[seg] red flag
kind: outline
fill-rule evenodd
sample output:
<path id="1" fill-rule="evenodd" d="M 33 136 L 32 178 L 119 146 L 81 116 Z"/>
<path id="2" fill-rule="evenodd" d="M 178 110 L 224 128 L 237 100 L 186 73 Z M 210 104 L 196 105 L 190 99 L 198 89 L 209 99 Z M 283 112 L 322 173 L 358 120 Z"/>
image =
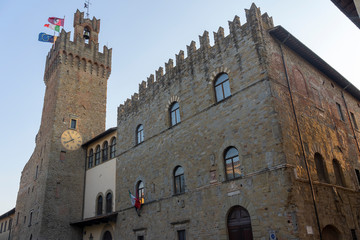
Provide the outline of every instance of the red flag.
<path id="1" fill-rule="evenodd" d="M 64 24 L 64 19 L 54 17 L 50 17 L 49 19 L 48 17 L 48 22 L 55 25 L 60 26 L 62 26 L 63 28 Z"/>

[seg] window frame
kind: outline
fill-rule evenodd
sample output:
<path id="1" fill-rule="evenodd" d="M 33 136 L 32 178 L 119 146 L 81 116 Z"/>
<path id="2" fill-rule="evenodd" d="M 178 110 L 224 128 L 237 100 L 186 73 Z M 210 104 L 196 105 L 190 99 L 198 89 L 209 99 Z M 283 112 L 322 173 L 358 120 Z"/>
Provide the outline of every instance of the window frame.
<path id="1" fill-rule="evenodd" d="M 328 171 L 327 170 L 325 161 L 323 157 L 320 153 L 319 153 L 318 152 L 314 154 L 314 159 L 316 171 L 318 177 L 318 181 L 320 182 L 329 183 Z"/>
<path id="2" fill-rule="evenodd" d="M 174 183 L 174 194 L 176 195 L 185 193 L 185 184 L 184 171 L 183 167 L 179 166 L 176 166 L 173 173 Z M 177 172 L 180 168 L 182 171 L 182 173 L 178 173 L 177 175 Z M 177 187 L 178 185 L 179 187 L 179 188 Z"/>
<path id="3" fill-rule="evenodd" d="M 336 104 L 339 116 L 341 121 L 345 121 L 345 120 L 342 110 L 341 106 L 337 101 Z"/>
<path id="4" fill-rule="evenodd" d="M 102 215 L 103 213 L 103 197 L 101 194 L 97 197 L 96 202 L 96 216 Z"/>
<path id="5" fill-rule="evenodd" d="M 224 158 L 223 156 L 225 169 L 226 180 L 232 180 L 236 179 L 241 178 L 241 167 L 240 163 L 239 152 L 236 147 L 233 146 L 227 147 L 224 152 Z M 231 175 L 228 172 L 227 161 L 231 159 L 231 163 L 232 177 L 228 177 Z M 237 155 L 231 156 L 227 156 L 228 154 L 233 148 L 236 151 Z M 234 159 L 236 159 L 237 157 L 238 166 L 234 166 Z M 236 171 L 234 170 L 239 170 L 240 173 L 238 175 L 240 176 L 236 176 Z"/>
<path id="6" fill-rule="evenodd" d="M 350 112 L 351 119 L 353 123 L 354 128 L 357 130 L 359 130 L 356 120 L 355 116 L 353 112 Z"/>
<path id="7" fill-rule="evenodd" d="M 73 130 L 77 129 L 77 119 L 71 118 L 70 121 L 70 127 L 68 128 L 73 129 L 75 129 Z"/>
<path id="8" fill-rule="evenodd" d="M 106 141 L 103 143 L 102 154 L 102 162 L 104 162 L 108 160 L 109 160 L 109 150 L 108 141 Z"/>
<path id="9" fill-rule="evenodd" d="M 220 72 L 216 77 L 214 81 L 214 86 L 213 84 L 215 95 L 215 99 L 217 103 L 222 101 L 230 97 L 231 95 L 230 79 L 228 74 L 224 72 Z M 221 79 L 222 76 L 225 76 L 226 74 L 226 79 L 224 80 Z M 219 98 L 221 97 L 217 94 L 221 92 L 222 95 L 220 100 Z M 220 90 L 222 91 L 217 91 Z M 225 91 L 226 90 L 228 91 Z"/>
<path id="10" fill-rule="evenodd" d="M 139 124 L 136 129 L 136 144 L 139 144 L 143 142 L 144 140 L 144 128 L 142 124 Z"/>
<path id="11" fill-rule="evenodd" d="M 93 160 L 94 162 L 94 152 L 92 148 L 91 148 L 89 152 L 88 161 L 88 169 L 92 168 L 93 166 L 93 162 L 94 164 Z"/>
<path id="12" fill-rule="evenodd" d="M 172 103 L 169 109 L 170 123 L 171 127 L 178 125 L 181 121 L 180 109 L 180 105 L 179 102 L 176 101 Z"/>
<path id="13" fill-rule="evenodd" d="M 116 137 L 114 137 L 111 139 L 110 150 L 110 159 L 115 158 L 116 150 Z"/>
<path id="14" fill-rule="evenodd" d="M 139 200 L 141 204 L 144 204 L 145 192 L 144 182 L 140 180 L 136 185 L 136 190 L 137 196 L 136 196 Z M 142 185 L 140 189 L 140 187 L 141 183 Z"/>
<path id="15" fill-rule="evenodd" d="M 95 166 L 96 166 L 100 164 L 101 154 L 100 145 L 97 145 L 95 149 Z"/>
<path id="16" fill-rule="evenodd" d="M 106 214 L 111 213 L 113 210 L 112 211 L 113 207 L 112 209 L 113 196 L 112 192 L 108 192 L 106 195 L 106 201 L 105 199 L 106 203 L 105 210 Z M 109 197 L 110 195 L 110 199 Z"/>
<path id="17" fill-rule="evenodd" d="M 336 183 L 337 185 L 345 187 L 345 180 L 343 174 L 342 168 L 340 163 L 337 159 L 333 159 L 332 164 L 333 162 L 333 167 Z"/>
<path id="18" fill-rule="evenodd" d="M 177 230 L 177 240 L 186 240 L 186 230 L 184 229 L 181 229 Z"/>

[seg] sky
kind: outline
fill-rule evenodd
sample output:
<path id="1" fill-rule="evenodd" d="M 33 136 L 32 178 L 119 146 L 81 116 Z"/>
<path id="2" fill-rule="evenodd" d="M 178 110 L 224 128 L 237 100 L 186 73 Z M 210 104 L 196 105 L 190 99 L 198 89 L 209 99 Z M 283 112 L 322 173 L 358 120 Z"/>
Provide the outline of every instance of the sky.
<path id="1" fill-rule="evenodd" d="M 99 39 L 99 50 L 105 45 L 112 49 L 112 72 L 108 82 L 106 128 L 116 127 L 117 107 L 138 90 L 138 85 L 157 69 L 170 59 L 174 59 L 180 50 L 184 50 L 186 55 L 186 47 L 193 40 L 199 45 L 199 37 L 206 29 L 210 34 L 210 43 L 214 44 L 213 35 L 221 25 L 225 30 L 225 35 L 229 34 L 228 21 L 233 21 L 235 14 L 240 17 L 241 25 L 246 22 L 244 9 L 249 9 L 253 1 L 263 13 L 267 12 L 273 18 L 275 26 L 281 25 L 329 64 L 358 88 L 360 88 L 360 30 L 329 0 L 304 0 L 300 1 L 284 0 L 184 0 L 180 1 L 162 0 L 140 0 L 136 1 L 126 0 L 91 0 L 90 17 L 101 19 Z M 43 78 L 46 56 L 51 47 L 50 43 L 39 42 L 37 39 L 40 32 L 53 33 L 44 27 L 49 17 L 65 17 L 65 30 L 73 32 L 73 16 L 77 9 L 84 11 L 84 0 L 45 1 L 41 0 L 24 1 L 0 0 L 0 27 L 1 31 L 0 44 L 0 80 L 1 84 L 0 105 L 1 114 L 0 123 L 0 150 L 4 156 L 0 158 L 0 215 L 15 207 L 21 172 L 26 163 L 30 158 L 35 146 L 35 137 L 40 126 L 45 88 Z"/>

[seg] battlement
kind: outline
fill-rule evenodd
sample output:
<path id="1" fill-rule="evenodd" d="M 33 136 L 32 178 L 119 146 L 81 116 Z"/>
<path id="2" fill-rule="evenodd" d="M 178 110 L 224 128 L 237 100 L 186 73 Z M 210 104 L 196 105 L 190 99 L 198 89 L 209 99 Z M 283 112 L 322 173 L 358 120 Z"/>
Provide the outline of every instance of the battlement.
<path id="1" fill-rule="evenodd" d="M 127 99 L 124 103 L 119 105 L 118 110 L 118 117 L 119 119 L 124 115 L 131 112 L 141 100 L 145 99 L 149 96 L 154 95 L 154 90 L 159 88 L 164 85 L 171 85 L 174 81 L 178 81 L 186 71 L 192 71 L 194 65 L 203 63 L 207 57 L 218 53 L 219 52 L 225 52 L 227 47 L 232 44 L 235 45 L 240 45 L 244 39 L 252 38 L 254 42 L 263 41 L 262 32 L 274 27 L 272 17 L 269 17 L 267 13 L 261 14 L 260 8 L 257 8 L 253 2 L 250 9 L 245 9 L 247 22 L 243 25 L 241 25 L 239 16 L 235 16 L 233 21 L 229 21 L 229 33 L 226 37 L 224 33 L 224 28 L 220 27 L 217 32 L 214 32 L 214 45 L 210 46 L 209 32 L 205 31 L 199 38 L 200 47 L 197 49 L 195 41 L 191 41 L 190 45 L 186 46 L 187 52 L 187 57 L 184 56 L 184 51 L 180 50 L 175 56 L 176 65 L 174 66 L 173 59 L 169 59 L 167 63 L 165 63 L 165 74 L 163 67 L 159 67 L 159 69 L 155 71 L 155 79 L 153 74 L 150 74 L 146 81 L 142 81 L 139 85 L 139 92 L 132 95 L 131 99 Z"/>
<path id="2" fill-rule="evenodd" d="M 75 29 L 74 40 L 70 40 L 71 31 L 67 32 L 63 29 L 47 55 L 44 78 L 45 85 L 49 78 L 60 63 L 71 66 L 98 76 L 104 77 L 108 78 L 111 72 L 111 67 L 112 49 L 108 49 L 107 46 L 103 46 L 103 51 L 99 52 L 99 46 L 97 34 L 99 33 L 100 27 L 100 21 L 94 17 L 92 20 L 88 19 L 84 19 L 84 13 L 77 10 L 74 16 L 74 25 Z M 85 42 L 82 34 L 85 28 L 88 28 L 91 34 L 88 43 Z"/>

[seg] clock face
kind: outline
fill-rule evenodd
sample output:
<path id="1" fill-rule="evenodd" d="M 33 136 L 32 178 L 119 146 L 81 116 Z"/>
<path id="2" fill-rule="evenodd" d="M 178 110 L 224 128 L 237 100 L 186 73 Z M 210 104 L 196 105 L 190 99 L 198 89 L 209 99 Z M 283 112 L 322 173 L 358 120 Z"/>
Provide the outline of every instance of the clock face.
<path id="1" fill-rule="evenodd" d="M 76 150 L 81 147 L 82 141 L 82 137 L 80 133 L 74 130 L 65 130 L 61 136 L 61 142 L 64 147 L 68 150 Z"/>

